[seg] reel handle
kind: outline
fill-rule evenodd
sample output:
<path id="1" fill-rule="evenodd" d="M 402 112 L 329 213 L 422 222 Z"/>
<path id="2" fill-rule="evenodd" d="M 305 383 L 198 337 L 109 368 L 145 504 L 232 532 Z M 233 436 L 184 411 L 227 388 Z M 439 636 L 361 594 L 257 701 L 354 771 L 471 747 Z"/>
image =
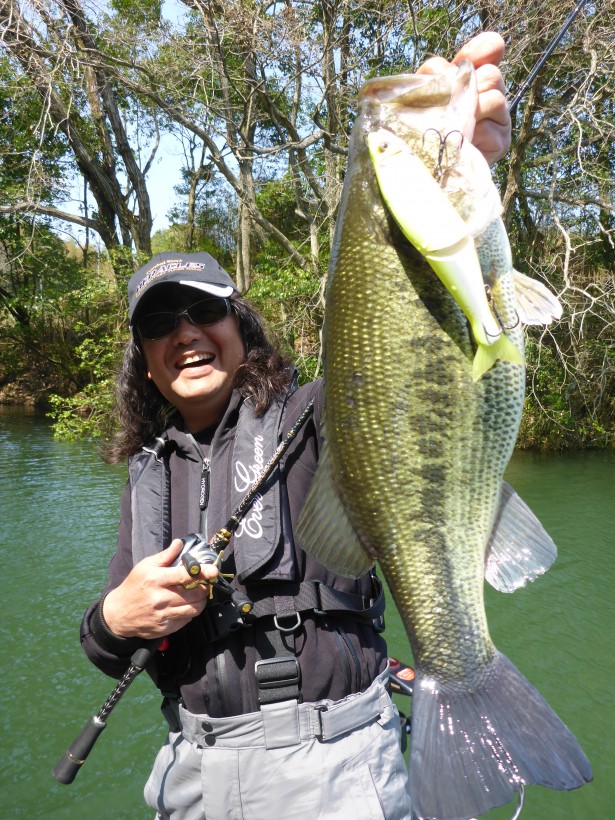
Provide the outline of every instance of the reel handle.
<path id="1" fill-rule="evenodd" d="M 72 783 L 84 762 L 87 758 L 95 743 L 107 724 L 96 715 L 93 715 L 83 729 L 54 767 L 52 771 L 53 777 L 59 782 L 67 785 Z"/>
<path id="2" fill-rule="evenodd" d="M 238 590 L 234 590 L 229 584 L 229 590 L 231 590 L 231 600 L 236 609 L 243 615 L 250 613 L 254 607 L 254 604 L 250 598 L 244 593 Z"/>
<path id="3" fill-rule="evenodd" d="M 202 565 L 212 564 L 217 566 L 223 554 L 223 550 L 217 551 L 208 543 L 204 540 L 202 535 L 195 533 L 184 537 L 184 547 L 180 556 L 181 561 L 190 576 L 195 577 L 200 573 Z M 224 575 L 220 573 L 211 583 L 222 589 L 229 595 L 234 606 L 242 614 L 248 614 L 253 609 L 254 604 L 246 593 L 233 588 Z M 191 588 L 200 581 L 185 585 L 186 588 Z"/>

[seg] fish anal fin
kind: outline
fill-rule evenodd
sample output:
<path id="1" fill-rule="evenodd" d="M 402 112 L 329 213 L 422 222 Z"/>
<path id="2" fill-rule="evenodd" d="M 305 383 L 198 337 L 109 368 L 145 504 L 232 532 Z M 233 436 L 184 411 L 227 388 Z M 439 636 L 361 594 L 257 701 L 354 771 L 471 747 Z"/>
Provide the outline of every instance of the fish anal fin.
<path id="1" fill-rule="evenodd" d="M 328 568 L 342 575 L 353 578 L 358 578 L 365 574 L 374 564 L 374 558 L 362 545 L 350 521 L 339 497 L 333 478 L 328 450 L 325 440 L 321 453 L 317 470 L 299 518 L 295 536 L 299 546 Z"/>
<path id="2" fill-rule="evenodd" d="M 547 571 L 557 557 L 557 547 L 535 515 L 507 482 L 503 482 L 498 510 L 487 547 L 485 578 L 497 590 L 510 593 L 532 581 Z"/>
<path id="3" fill-rule="evenodd" d="M 501 360 L 510 362 L 514 364 L 524 365 L 525 361 L 523 354 L 505 333 L 502 333 L 500 337 L 491 345 L 478 345 L 473 362 L 472 375 L 475 382 L 479 380 L 483 374 L 490 370 L 497 360 Z"/>

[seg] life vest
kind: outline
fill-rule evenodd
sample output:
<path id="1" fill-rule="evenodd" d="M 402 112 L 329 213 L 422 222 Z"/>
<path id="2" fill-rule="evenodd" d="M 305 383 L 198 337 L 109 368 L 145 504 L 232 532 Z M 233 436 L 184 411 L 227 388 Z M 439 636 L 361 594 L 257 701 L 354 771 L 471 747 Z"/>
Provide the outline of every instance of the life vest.
<path id="1" fill-rule="evenodd" d="M 283 468 L 280 463 L 231 540 L 236 577 L 232 585 L 258 591 L 251 614 L 243 617 L 224 595 L 216 595 L 197 620 L 207 642 L 222 641 L 228 634 L 241 626 L 263 624 L 256 632 L 266 632 L 264 645 L 271 649 L 256 672 L 261 693 L 260 704 L 296 697 L 299 691 L 298 666 L 293 655 L 293 633 L 301 624 L 302 615 L 307 612 L 359 619 L 381 631 L 383 624 L 384 597 L 380 583 L 375 576 L 370 598 L 339 591 L 317 580 L 299 580 L 296 576 L 295 546 L 293 541 Z M 233 400 L 213 436 L 209 454 L 210 488 L 206 514 L 202 516 L 203 534 L 208 539 L 226 522 L 275 450 L 281 437 L 282 425 L 288 399 L 297 388 L 294 380 L 288 393 L 273 403 L 262 417 L 255 417 L 251 401 Z M 169 457 L 176 443 L 164 433 L 145 447 L 128 463 L 131 494 L 133 564 L 166 547 L 171 542 Z M 181 638 L 181 630 L 172 637 L 177 649 L 169 667 L 176 670 L 187 665 L 179 659 Z M 155 680 L 166 695 L 173 693 L 159 663 Z M 279 685 L 271 686 L 271 675 Z"/>
<path id="2" fill-rule="evenodd" d="M 256 418 L 251 400 L 241 401 L 233 436 L 229 436 L 230 416 L 236 413 L 237 402 L 232 402 L 213 436 L 208 459 L 211 489 L 202 533 L 207 541 L 227 521 L 274 452 L 279 442 L 282 422 L 287 400 L 297 387 L 294 379 L 286 395 L 274 401 L 263 416 Z M 269 576 L 260 572 L 271 560 L 277 551 L 279 557 L 270 573 L 275 580 L 293 580 L 293 543 L 290 528 L 282 526 L 288 512 L 284 496 L 283 481 L 279 481 L 279 473 L 274 471 L 259 497 L 247 513 L 233 537 L 233 553 L 238 580 L 243 582 L 256 575 L 261 581 Z M 170 489 L 169 456 L 173 444 L 164 433 L 130 460 L 129 475 L 131 493 L 133 565 L 170 544 Z M 200 452 L 198 444 L 192 439 L 196 451 Z"/>

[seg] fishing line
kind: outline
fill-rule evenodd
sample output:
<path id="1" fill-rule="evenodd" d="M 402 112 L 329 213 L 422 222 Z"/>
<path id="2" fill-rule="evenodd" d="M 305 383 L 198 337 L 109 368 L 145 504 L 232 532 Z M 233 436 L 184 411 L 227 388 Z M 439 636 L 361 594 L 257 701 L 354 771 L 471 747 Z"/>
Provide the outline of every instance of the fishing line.
<path id="1" fill-rule="evenodd" d="M 519 796 L 517 805 L 514 813 L 511 818 L 511 820 L 517 820 L 520 815 L 524 805 L 525 793 L 524 785 L 521 785 L 519 792 Z"/>
<path id="2" fill-rule="evenodd" d="M 525 793 L 525 788 L 523 784 L 519 788 L 517 804 L 514 812 L 510 819 L 511 820 L 518 820 L 524 805 Z M 470 820 L 479 820 L 479 818 L 473 818 Z"/>

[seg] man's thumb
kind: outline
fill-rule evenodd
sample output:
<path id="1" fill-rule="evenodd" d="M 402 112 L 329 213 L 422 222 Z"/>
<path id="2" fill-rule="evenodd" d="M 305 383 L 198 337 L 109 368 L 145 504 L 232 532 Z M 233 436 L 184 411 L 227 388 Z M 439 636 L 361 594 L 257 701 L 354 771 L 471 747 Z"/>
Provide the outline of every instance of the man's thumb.
<path id="1" fill-rule="evenodd" d="M 184 545 L 181 539 L 178 538 L 173 540 L 169 546 L 164 550 L 152 556 L 156 565 L 163 567 L 169 567 L 173 565 L 179 556 Z"/>

